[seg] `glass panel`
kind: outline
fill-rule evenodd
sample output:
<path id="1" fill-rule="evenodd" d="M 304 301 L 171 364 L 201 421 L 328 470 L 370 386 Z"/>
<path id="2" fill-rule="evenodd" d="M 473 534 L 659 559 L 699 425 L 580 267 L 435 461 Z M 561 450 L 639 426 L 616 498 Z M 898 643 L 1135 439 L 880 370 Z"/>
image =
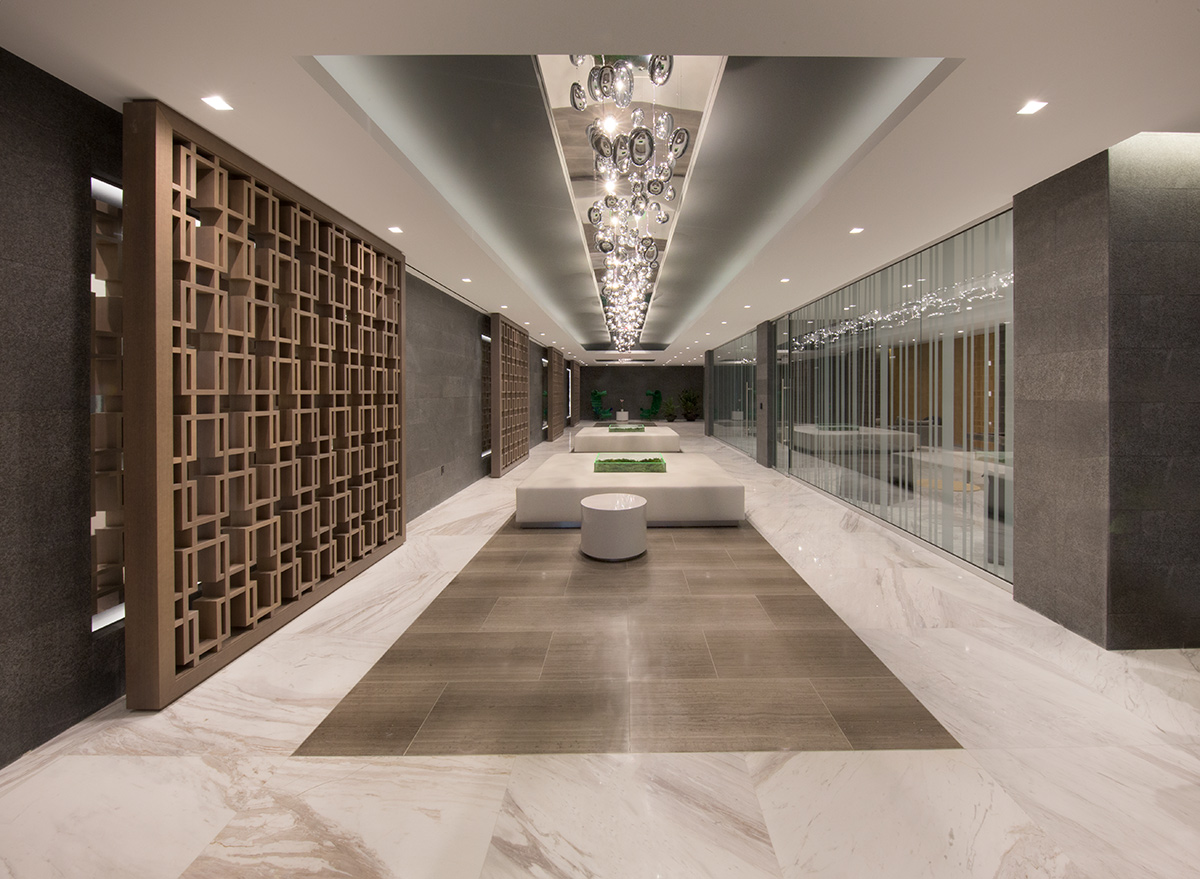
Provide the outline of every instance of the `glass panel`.
<path id="1" fill-rule="evenodd" d="M 756 387 L 757 331 L 753 331 L 715 349 L 713 371 L 713 435 L 753 457 L 756 453 L 754 405 Z"/>
<path id="2" fill-rule="evenodd" d="M 831 493 L 1011 582 L 1012 546 L 1011 524 L 1014 440 L 1012 428 L 1012 235 L 1009 211 L 795 311 L 777 321 L 776 375 L 779 382 L 777 468 Z"/>

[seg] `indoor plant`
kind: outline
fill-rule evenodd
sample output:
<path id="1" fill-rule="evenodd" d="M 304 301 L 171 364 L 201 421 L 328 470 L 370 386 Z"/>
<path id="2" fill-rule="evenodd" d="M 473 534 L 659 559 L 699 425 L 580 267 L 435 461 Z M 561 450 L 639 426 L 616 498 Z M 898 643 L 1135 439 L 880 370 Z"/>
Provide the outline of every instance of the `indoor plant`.
<path id="1" fill-rule="evenodd" d="M 701 397 L 699 393 L 694 390 L 689 389 L 681 392 L 679 397 L 682 414 L 687 421 L 694 421 L 701 413 Z"/>

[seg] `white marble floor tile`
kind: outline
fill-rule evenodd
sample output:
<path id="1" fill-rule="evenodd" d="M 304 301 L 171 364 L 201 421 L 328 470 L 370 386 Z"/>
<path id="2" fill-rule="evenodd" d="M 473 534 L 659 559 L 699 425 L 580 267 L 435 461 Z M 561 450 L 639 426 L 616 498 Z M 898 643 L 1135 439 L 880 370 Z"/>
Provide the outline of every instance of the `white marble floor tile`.
<path id="1" fill-rule="evenodd" d="M 998 879 L 1081 879 L 1085 876 L 970 755 L 960 751 L 878 751 L 833 753 L 757 754 L 747 755 L 764 815 L 786 879 L 817 877 L 886 877 L 890 879 L 964 879 L 983 876 Z"/>
<path id="2" fill-rule="evenodd" d="M 973 751 L 973 755 L 1012 795 L 1031 817 L 1061 844 L 1070 857 L 1096 879 L 1180 879 L 1200 875 L 1200 756 L 1193 750 L 1171 746 L 1147 748 L 1118 747 L 994 750 Z"/>
<path id="3" fill-rule="evenodd" d="M 1174 650 L 1109 651 L 1059 626 L 1049 626 L 1006 632 L 1002 634 L 1007 643 L 1042 660 L 1113 703 L 1156 726 L 1172 741 L 1200 744 L 1200 649 Z"/>
<path id="4" fill-rule="evenodd" d="M 185 755 L 189 754 L 238 753 L 289 755 L 377 661 L 387 646 L 328 636 L 272 637 L 159 712 L 123 711 L 111 717 L 103 727 L 73 748 L 74 753 Z"/>
<path id="5" fill-rule="evenodd" d="M 482 530 L 466 535 L 433 535 L 419 534 L 407 537 L 405 543 L 384 561 L 391 562 L 387 570 L 405 574 L 420 572 L 443 572 L 456 573 L 489 541 L 494 529 L 486 531 Z"/>
<path id="6" fill-rule="evenodd" d="M 390 646 L 408 627 L 453 578 L 456 572 L 442 571 L 421 572 L 417 571 L 376 570 L 372 568 L 319 603 L 273 637 L 292 637 L 302 635 L 331 635 L 346 639 Z M 359 583 L 369 576 L 371 580 Z"/>
<path id="7" fill-rule="evenodd" d="M 357 879 L 477 879 L 486 854 L 509 776 L 513 758 L 502 757 L 377 758 L 366 760 L 295 758 L 286 761 L 265 783 L 256 799 L 232 818 L 182 875 L 182 879 L 276 879 L 280 877 L 353 877 Z"/>
<path id="8" fill-rule="evenodd" d="M 780 876 L 744 760 L 733 754 L 664 754 L 660 755 L 546 756 L 517 758 L 491 846 L 480 879 L 516 877 L 731 877 L 755 879 Z"/>
<path id="9" fill-rule="evenodd" d="M 0 798 L 0 875 L 14 879 L 45 879 L 49 877 L 87 877 L 93 879 L 175 879 L 249 799 L 269 769 L 268 761 L 192 757 L 64 756 Z"/>
<path id="10" fill-rule="evenodd" d="M 126 716 L 123 698 L 114 702 L 68 729 L 48 742 L 30 751 L 12 763 L 0 769 L 0 798 L 27 780 L 40 773 L 62 756 L 77 752 L 80 747 L 113 723 Z"/>
<path id="11" fill-rule="evenodd" d="M 911 635 L 875 629 L 857 632 L 864 641 L 965 748 L 1057 748 L 1122 744 L 1151 746 L 1165 743 L 1162 734 L 1152 725 L 1078 683 L 1051 662 L 1018 649 L 1012 642 L 1005 642 L 1006 629 L 933 629 Z"/>

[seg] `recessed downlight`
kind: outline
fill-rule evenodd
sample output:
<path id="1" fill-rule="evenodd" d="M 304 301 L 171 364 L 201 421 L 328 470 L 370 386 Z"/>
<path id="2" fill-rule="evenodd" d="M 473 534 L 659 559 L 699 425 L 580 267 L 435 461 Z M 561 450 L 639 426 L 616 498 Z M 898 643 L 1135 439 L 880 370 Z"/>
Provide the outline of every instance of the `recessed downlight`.
<path id="1" fill-rule="evenodd" d="M 1021 109 L 1017 111 L 1019 115 L 1032 115 L 1047 106 L 1047 102 L 1035 100 L 1029 100 Z"/>
<path id="2" fill-rule="evenodd" d="M 233 110 L 232 106 L 227 103 L 224 98 L 218 95 L 213 95 L 202 99 L 204 103 L 217 110 L 224 111 Z"/>
<path id="3" fill-rule="evenodd" d="M 849 230 L 849 234 L 859 234 L 864 231 L 864 227 L 854 227 Z"/>
<path id="4" fill-rule="evenodd" d="M 499 307 L 502 309 L 507 309 L 508 307 L 507 305 L 503 304 Z"/>
<path id="5" fill-rule="evenodd" d="M 464 283 L 471 283 L 472 279 L 468 277 L 465 277 L 460 280 Z"/>
<path id="6" fill-rule="evenodd" d="M 780 283 L 787 283 L 791 282 L 789 277 L 785 277 L 780 279 Z"/>
<path id="7" fill-rule="evenodd" d="M 399 234 L 403 232 L 402 228 L 398 226 L 391 226 L 387 228 L 389 232 L 395 234 Z"/>
<path id="8" fill-rule="evenodd" d="M 752 306 L 748 304 L 743 306 L 745 308 L 743 309 L 748 309 Z"/>

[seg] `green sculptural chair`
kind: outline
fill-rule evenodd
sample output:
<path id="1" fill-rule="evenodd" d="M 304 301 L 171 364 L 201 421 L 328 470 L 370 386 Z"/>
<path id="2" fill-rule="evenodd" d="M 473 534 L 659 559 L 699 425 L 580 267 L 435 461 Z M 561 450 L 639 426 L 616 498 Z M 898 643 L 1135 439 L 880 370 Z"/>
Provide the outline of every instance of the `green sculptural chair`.
<path id="1" fill-rule="evenodd" d="M 661 390 L 646 391 L 647 395 L 652 395 L 652 401 L 650 407 L 640 409 L 641 418 L 645 420 L 652 420 L 658 417 L 661 409 L 663 400 Z"/>
<path id="2" fill-rule="evenodd" d="M 613 415 L 613 411 L 611 408 L 603 409 L 603 398 L 607 392 L 594 389 L 591 393 L 591 401 L 595 420 L 599 421 L 611 419 Z"/>

